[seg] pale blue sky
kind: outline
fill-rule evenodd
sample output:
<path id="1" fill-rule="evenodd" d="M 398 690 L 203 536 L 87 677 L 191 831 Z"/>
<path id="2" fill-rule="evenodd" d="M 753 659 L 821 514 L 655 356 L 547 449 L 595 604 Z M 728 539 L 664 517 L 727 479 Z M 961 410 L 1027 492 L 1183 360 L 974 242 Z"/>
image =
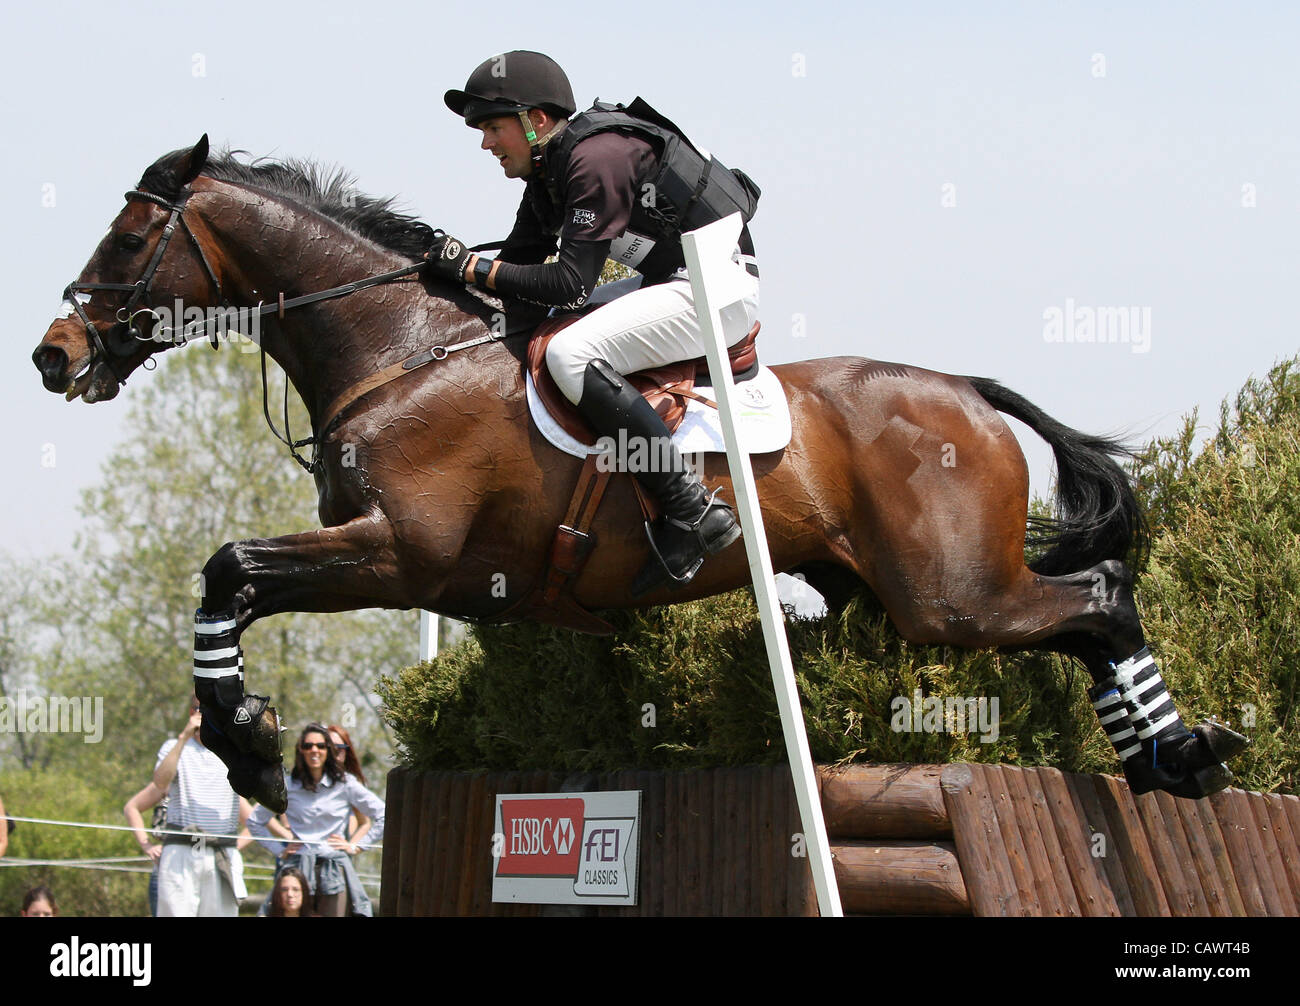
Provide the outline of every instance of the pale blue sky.
<path id="1" fill-rule="evenodd" d="M 125 431 L 126 403 L 151 376 L 140 372 L 116 402 L 88 407 L 44 392 L 29 358 L 60 300 L 147 163 L 201 135 L 259 154 L 309 156 L 348 167 L 368 193 L 399 195 L 409 210 L 473 243 L 505 235 L 520 193 L 440 100 L 486 56 L 516 47 L 547 51 L 568 69 L 579 102 L 643 96 L 729 164 L 745 168 L 764 190 L 753 232 L 763 269 L 763 357 L 767 363 L 848 353 L 997 378 L 1067 424 L 1093 432 L 1169 433 L 1195 404 L 1213 419 L 1220 399 L 1297 348 L 1296 276 L 1300 261 L 1300 140 L 1296 54 L 1300 17 L 1285 4 L 1038 4 L 581 4 L 232 3 L 204 9 L 164 4 L 57 4 L 4 14 L 3 131 L 7 147 L 0 169 L 6 240 L 0 246 L 0 280 L 10 316 L 8 367 L 0 373 L 0 419 L 9 430 L 10 483 L 0 548 L 25 556 L 61 550 L 69 543 L 79 489 L 98 480 L 101 460 Z M 1150 311 L 1150 349 L 1046 342 L 1043 312 L 1070 304 L 1086 308 L 1133 307 Z M 1047 490 L 1047 449 L 1026 434 L 1035 490 Z M 41 466 L 44 444 L 55 444 L 57 466 Z"/>

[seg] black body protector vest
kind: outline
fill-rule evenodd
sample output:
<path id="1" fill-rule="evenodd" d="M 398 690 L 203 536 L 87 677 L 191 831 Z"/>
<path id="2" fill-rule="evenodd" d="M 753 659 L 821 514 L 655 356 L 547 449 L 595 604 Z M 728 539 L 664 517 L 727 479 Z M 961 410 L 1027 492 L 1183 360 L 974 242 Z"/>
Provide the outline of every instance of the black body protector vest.
<path id="1" fill-rule="evenodd" d="M 608 257 L 642 273 L 650 284 L 664 280 L 684 264 L 680 235 L 739 211 L 745 224 L 754 216 L 761 189 L 742 171 L 727 168 L 717 159 L 698 149 L 675 125 L 638 97 L 628 106 L 596 102 L 591 109 L 577 115 L 545 149 L 544 187 L 549 205 L 544 207 L 536 197 L 533 202 L 543 225 L 554 234 L 559 232 L 564 206 L 558 183 L 565 178 L 571 152 L 579 142 L 599 132 L 615 131 L 647 141 L 653 149 L 657 163 L 656 173 L 641 184 L 641 191 L 634 194 L 628 230 L 613 240 Z M 740 237 L 741 253 L 753 256 L 752 242 L 746 226 Z"/>

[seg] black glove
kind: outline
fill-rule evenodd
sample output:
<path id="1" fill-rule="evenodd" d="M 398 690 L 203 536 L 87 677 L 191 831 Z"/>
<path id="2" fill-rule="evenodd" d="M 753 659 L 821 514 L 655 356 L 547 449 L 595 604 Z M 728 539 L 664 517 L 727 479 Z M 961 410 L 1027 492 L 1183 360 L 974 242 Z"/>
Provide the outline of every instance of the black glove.
<path id="1" fill-rule="evenodd" d="M 438 232 L 425 258 L 429 261 L 424 274 L 463 284 L 465 268 L 473 254 L 464 243 L 442 232 Z"/>

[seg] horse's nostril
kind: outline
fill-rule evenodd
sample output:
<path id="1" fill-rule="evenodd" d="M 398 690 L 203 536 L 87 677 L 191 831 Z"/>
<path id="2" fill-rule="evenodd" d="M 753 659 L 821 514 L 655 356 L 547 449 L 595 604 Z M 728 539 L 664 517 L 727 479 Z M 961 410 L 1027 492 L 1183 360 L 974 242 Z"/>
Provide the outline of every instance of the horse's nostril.
<path id="1" fill-rule="evenodd" d="M 44 385 L 49 390 L 59 392 L 64 390 L 67 383 L 66 373 L 68 362 L 67 353 L 59 347 L 47 345 L 39 346 L 33 354 L 33 362 L 42 375 Z"/>

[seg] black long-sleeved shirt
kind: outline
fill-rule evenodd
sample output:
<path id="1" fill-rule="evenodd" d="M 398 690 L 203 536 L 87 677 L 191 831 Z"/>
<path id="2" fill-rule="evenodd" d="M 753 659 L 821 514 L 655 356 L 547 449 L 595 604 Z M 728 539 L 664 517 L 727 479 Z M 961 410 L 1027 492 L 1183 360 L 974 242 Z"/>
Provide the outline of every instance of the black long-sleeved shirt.
<path id="1" fill-rule="evenodd" d="M 542 177 L 530 177 L 512 230 L 496 260 L 501 262 L 493 284 L 502 295 L 568 308 L 581 307 L 594 290 L 604 264 L 614 247 L 616 257 L 632 267 L 645 266 L 650 256 L 662 264 L 672 249 L 655 249 L 655 243 L 628 231 L 633 205 L 647 179 L 654 177 L 657 162 L 651 145 L 642 139 L 605 131 L 586 138 L 572 149 L 565 177 L 552 180 L 558 200 L 552 198 Z M 557 236 L 561 239 L 557 261 L 545 264 L 545 259 L 555 252 Z"/>

